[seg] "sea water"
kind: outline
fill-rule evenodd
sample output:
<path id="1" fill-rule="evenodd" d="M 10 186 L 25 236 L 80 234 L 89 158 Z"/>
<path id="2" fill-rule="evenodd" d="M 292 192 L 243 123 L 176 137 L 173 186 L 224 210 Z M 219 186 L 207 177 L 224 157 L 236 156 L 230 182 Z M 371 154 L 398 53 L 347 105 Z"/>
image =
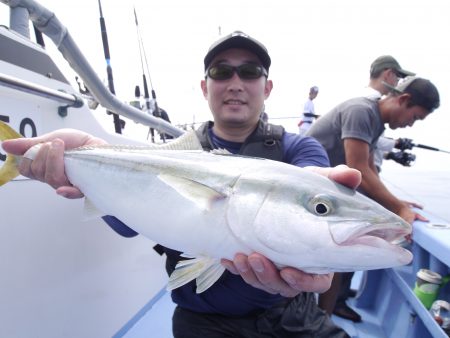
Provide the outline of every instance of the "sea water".
<path id="1" fill-rule="evenodd" d="M 439 165 L 446 161 L 440 161 L 437 157 L 434 165 L 427 168 L 423 166 L 404 167 L 395 163 L 384 163 L 380 176 L 387 187 L 394 195 L 403 200 L 411 202 L 415 202 L 423 206 L 424 211 L 450 224 L 450 167 Z M 448 156 L 450 160 L 450 154 Z"/>

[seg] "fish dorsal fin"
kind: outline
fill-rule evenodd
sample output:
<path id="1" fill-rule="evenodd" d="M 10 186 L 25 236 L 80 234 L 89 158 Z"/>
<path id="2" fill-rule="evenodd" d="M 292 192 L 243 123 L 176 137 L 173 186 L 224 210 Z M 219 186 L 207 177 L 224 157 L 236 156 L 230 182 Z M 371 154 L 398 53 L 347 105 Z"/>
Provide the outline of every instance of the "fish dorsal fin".
<path id="1" fill-rule="evenodd" d="M 69 153 L 73 151 L 88 150 L 101 149 L 106 149 L 111 150 L 115 152 L 123 152 L 144 153 L 156 151 L 175 150 L 188 150 L 195 151 L 193 150 L 204 151 L 196 134 L 194 131 L 188 131 L 173 141 L 161 144 L 154 144 L 152 143 L 143 145 L 129 144 L 113 144 L 91 145 L 87 145 L 79 147 L 75 149 L 70 150 L 66 150 L 66 153 Z"/>
<path id="2" fill-rule="evenodd" d="M 170 142 L 155 146 L 155 149 L 166 150 L 203 150 L 200 142 L 194 130 L 190 130 L 185 133 L 176 139 Z"/>
<path id="3" fill-rule="evenodd" d="M 86 221 L 104 216 L 104 213 L 103 213 L 92 203 L 90 199 L 86 198 L 84 200 L 84 209 L 83 220 Z"/>
<path id="4" fill-rule="evenodd" d="M 167 288 L 170 291 L 186 284 L 195 279 L 197 286 L 196 293 L 200 293 L 206 290 L 218 280 L 225 270 L 225 269 L 220 263 L 219 259 L 207 257 L 199 257 L 189 260 L 185 260 L 178 262 L 173 272 L 170 276 Z"/>
<path id="5" fill-rule="evenodd" d="M 171 142 L 167 143 L 168 147 L 172 147 L 169 149 L 180 150 L 203 150 L 202 146 L 196 132 L 194 130 L 190 130 L 175 140 Z"/>
<path id="6" fill-rule="evenodd" d="M 209 210 L 213 202 L 227 197 L 228 196 L 224 193 L 216 190 L 202 183 L 183 177 L 176 176 L 169 174 L 159 174 L 158 178 L 178 192 L 181 195 L 187 199 L 193 202 L 201 208 L 207 210 Z"/>

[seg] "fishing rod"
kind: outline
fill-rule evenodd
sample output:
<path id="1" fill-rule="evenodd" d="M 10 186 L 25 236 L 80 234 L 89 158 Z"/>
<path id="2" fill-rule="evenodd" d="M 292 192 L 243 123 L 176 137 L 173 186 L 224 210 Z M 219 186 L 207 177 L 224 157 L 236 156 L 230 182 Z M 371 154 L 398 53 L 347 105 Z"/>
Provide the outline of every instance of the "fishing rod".
<path id="1" fill-rule="evenodd" d="M 151 114 L 156 117 L 160 117 L 159 109 L 156 98 L 156 93 L 153 87 L 148 66 L 148 64 L 144 46 L 138 22 L 137 13 L 134 7 L 134 12 L 135 22 L 138 40 L 140 56 L 141 66 L 143 74 L 144 99 L 145 99 L 147 111 L 150 115 Z M 146 74 L 145 73 L 144 63 L 144 59 L 150 84 L 152 96 L 152 101 L 150 98 L 148 87 Z M 150 134 L 151 136 L 151 140 L 154 144 L 155 138 L 154 128 L 150 127 L 147 136 L 147 141 Z M 165 141 L 165 133 L 161 134 L 164 143 Z M 150 106 L 153 102 L 154 107 Z"/>
<path id="2" fill-rule="evenodd" d="M 106 26 L 102 11 L 101 1 L 98 0 L 100 16 L 100 21 L 101 33 L 103 45 L 104 54 L 107 66 L 108 86 L 111 93 L 115 95 L 115 91 L 113 78 L 113 74 L 111 64 L 109 48 L 107 33 Z M 107 114 L 111 115 L 112 113 L 116 133 L 120 134 L 122 133 L 122 129 L 124 125 L 124 121 L 119 118 L 119 115 L 114 113 L 110 111 L 107 111 Z"/>
<path id="3" fill-rule="evenodd" d="M 450 154 L 450 151 L 448 151 L 429 146 L 421 144 L 417 144 L 413 143 L 413 140 L 408 138 L 399 138 L 396 142 L 395 148 L 399 149 L 403 151 L 406 150 L 411 149 L 414 147 L 425 149 L 429 150 L 442 152 Z"/>

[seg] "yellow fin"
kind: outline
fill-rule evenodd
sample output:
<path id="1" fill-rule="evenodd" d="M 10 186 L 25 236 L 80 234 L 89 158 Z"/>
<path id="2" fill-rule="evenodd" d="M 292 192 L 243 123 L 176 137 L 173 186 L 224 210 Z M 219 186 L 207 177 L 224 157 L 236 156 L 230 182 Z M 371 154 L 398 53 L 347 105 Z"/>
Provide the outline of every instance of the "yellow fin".
<path id="1" fill-rule="evenodd" d="M 200 293 L 206 290 L 218 280 L 225 270 L 225 268 L 220 264 L 220 260 L 214 258 L 204 257 L 200 257 L 189 260 L 185 260 L 178 262 L 174 271 L 171 275 L 167 286 L 167 290 L 172 290 L 184 285 L 196 278 L 196 284 L 197 286 L 196 293 Z"/>
<path id="2" fill-rule="evenodd" d="M 3 165 L 0 169 L 0 187 L 16 177 L 19 176 L 19 172 L 17 168 L 18 163 L 18 159 L 15 155 L 7 154 L 6 160 Z M 0 140 L 2 141 L 10 139 L 20 138 L 22 136 L 5 123 L 0 120 Z"/>

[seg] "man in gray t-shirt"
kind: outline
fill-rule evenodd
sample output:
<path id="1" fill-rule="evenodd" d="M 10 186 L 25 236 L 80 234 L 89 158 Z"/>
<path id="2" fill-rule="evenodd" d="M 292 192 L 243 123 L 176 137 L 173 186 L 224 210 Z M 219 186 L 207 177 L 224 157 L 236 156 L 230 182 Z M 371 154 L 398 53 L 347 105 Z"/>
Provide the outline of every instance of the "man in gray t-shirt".
<path id="1" fill-rule="evenodd" d="M 400 200 L 391 193 L 381 181 L 374 163 L 374 152 L 378 140 L 384 129 L 384 124 L 388 124 L 391 129 L 401 128 L 413 125 L 416 120 L 423 120 L 435 109 L 439 106 L 439 94 L 435 86 L 430 81 L 420 78 L 412 77 L 407 79 L 396 87 L 384 83 L 389 89 L 391 93 L 377 101 L 364 97 L 354 98 L 340 104 L 319 119 L 308 131 L 306 135 L 314 137 L 323 145 L 327 152 L 332 166 L 343 164 L 360 171 L 362 175 L 362 182 L 358 190 L 398 215 L 410 223 L 416 220 L 427 220 L 413 210 L 410 203 Z M 340 294 L 337 300 L 341 285 L 342 274 L 336 273 L 330 289 L 319 297 L 319 305 L 330 314 L 334 312 L 341 316 L 354 321 L 361 321 L 359 316 L 344 303 L 349 294 Z M 348 312 L 343 315 L 338 311 L 343 309 Z"/>
<path id="2" fill-rule="evenodd" d="M 313 128 L 308 131 L 307 135 L 315 138 L 326 148 L 331 164 L 334 166 L 341 164 L 347 164 L 345 150 L 344 141 L 349 138 L 359 140 L 365 143 L 369 146 L 369 152 L 372 153 L 375 148 L 376 142 L 384 130 L 384 125 L 379 111 L 378 102 L 364 97 L 360 97 L 351 99 L 340 104 L 334 108 L 327 114 L 317 121 Z"/>
<path id="3" fill-rule="evenodd" d="M 410 223 L 421 216 L 411 210 L 410 205 L 398 199 L 390 193 L 381 181 L 376 170 L 373 159 L 373 152 L 379 137 L 384 130 L 384 125 L 388 124 L 391 129 L 403 128 L 412 125 L 418 120 L 423 120 L 435 109 L 440 106 L 439 94 L 435 86 L 428 80 L 416 77 L 410 77 L 396 87 L 385 84 L 391 91 L 387 96 L 377 101 L 371 100 L 365 97 L 354 98 L 342 103 L 323 116 L 308 130 L 307 135 L 316 138 L 325 148 L 333 166 L 345 164 L 360 171 L 362 175 L 362 183 L 360 187 L 365 194 Z"/>

